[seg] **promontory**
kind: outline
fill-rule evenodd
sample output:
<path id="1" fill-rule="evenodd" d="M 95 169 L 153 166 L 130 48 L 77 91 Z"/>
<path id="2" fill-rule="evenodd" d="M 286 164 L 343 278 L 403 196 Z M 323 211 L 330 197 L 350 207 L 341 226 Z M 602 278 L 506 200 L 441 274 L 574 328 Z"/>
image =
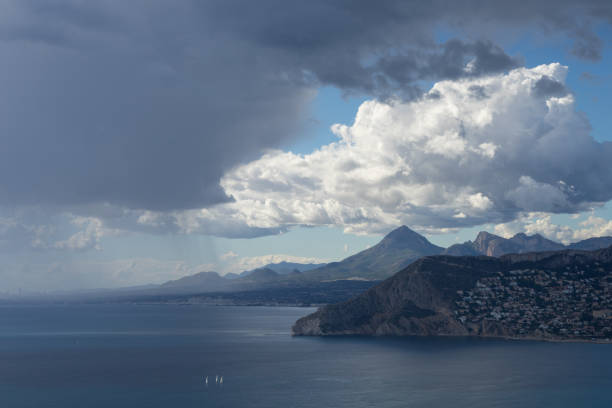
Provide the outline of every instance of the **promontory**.
<path id="1" fill-rule="evenodd" d="M 316 312 L 297 321 L 292 329 L 293 335 L 331 336 L 335 335 L 454 336 L 473 336 L 549 340 L 593 341 L 608 342 L 612 337 L 612 247 L 594 251 L 569 250 L 507 255 L 498 258 L 482 256 L 454 256 L 438 255 L 421 258 L 385 281 L 348 301 L 323 307 Z"/>

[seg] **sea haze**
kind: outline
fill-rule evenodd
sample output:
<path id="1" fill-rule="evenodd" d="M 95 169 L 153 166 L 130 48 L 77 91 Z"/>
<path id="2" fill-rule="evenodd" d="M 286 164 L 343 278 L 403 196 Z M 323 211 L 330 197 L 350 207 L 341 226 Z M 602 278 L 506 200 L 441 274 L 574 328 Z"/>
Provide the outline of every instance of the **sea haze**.
<path id="1" fill-rule="evenodd" d="M 75 306 L 0 306 L 0 399 L 3 407 L 324 407 L 578 407 L 612 407 L 612 348 L 606 344 L 523 342 L 453 338 L 291 338 L 290 327 L 297 319 L 315 310 L 311 308 L 265 307 L 220 307 L 196 305 L 130 305 L 111 304 Z M 216 373 L 225 377 L 223 386 L 213 384 Z M 211 383 L 206 387 L 202 379 L 207 374 Z"/>

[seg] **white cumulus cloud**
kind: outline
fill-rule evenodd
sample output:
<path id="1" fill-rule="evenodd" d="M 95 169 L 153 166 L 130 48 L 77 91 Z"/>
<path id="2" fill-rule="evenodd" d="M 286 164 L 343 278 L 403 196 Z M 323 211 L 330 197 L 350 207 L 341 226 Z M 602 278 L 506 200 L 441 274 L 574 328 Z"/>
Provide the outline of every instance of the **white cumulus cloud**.
<path id="1" fill-rule="evenodd" d="M 598 205 L 612 198 L 612 144 L 596 142 L 590 134 L 590 125 L 584 116 L 575 110 L 574 97 L 564 86 L 567 67 L 554 63 L 530 68 L 519 68 L 504 74 L 436 83 L 424 97 L 416 101 L 384 103 L 376 100 L 365 101 L 360 107 L 352 125 L 333 125 L 332 130 L 340 139 L 305 155 L 272 150 L 259 159 L 236 168 L 222 177 L 221 186 L 236 201 L 193 213 L 181 219 L 183 230 L 214 229 L 216 218 L 226 224 L 265 231 L 297 225 L 338 225 L 353 233 L 382 232 L 403 223 L 427 232 L 482 224 L 508 222 L 527 212 L 574 212 Z"/>

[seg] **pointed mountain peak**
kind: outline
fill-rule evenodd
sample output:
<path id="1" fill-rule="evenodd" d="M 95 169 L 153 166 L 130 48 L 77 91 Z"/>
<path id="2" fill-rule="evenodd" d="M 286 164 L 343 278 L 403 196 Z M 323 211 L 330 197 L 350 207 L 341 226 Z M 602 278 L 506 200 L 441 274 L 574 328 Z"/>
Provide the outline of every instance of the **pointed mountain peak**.
<path id="1" fill-rule="evenodd" d="M 402 225 L 387 234 L 383 239 L 383 241 L 396 241 L 394 242 L 401 241 L 412 240 L 416 238 L 424 238 L 423 236 L 417 233 L 406 226 Z"/>
<path id="2" fill-rule="evenodd" d="M 439 253 L 442 249 L 432 244 L 423 236 L 404 225 L 400 226 L 402 227 L 397 228 L 386 235 L 383 239 L 376 247 L 380 247 L 402 249 L 411 249 L 422 252 L 424 254 Z"/>

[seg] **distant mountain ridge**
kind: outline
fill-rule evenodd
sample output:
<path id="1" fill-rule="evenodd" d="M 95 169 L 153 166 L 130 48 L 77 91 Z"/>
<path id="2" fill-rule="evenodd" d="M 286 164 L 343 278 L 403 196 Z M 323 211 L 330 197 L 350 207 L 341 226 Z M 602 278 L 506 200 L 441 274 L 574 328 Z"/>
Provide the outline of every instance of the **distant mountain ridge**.
<path id="1" fill-rule="evenodd" d="M 312 263 L 306 264 L 287 262 L 283 262 L 267 264 L 262 267 L 242 272 L 238 274 L 234 273 L 223 275 L 213 271 L 209 271 L 201 272 L 183 277 L 175 280 L 167 281 L 157 287 L 163 291 L 168 291 L 174 289 L 182 289 L 182 292 L 189 291 L 205 290 L 209 291 L 224 290 L 231 288 L 241 288 L 245 285 L 263 283 L 273 281 L 281 276 L 291 276 L 323 266 L 324 264 L 316 264 Z"/>
<path id="2" fill-rule="evenodd" d="M 566 249 L 571 249 L 594 250 L 607 247 L 612 245 L 612 237 L 604 237 L 592 238 L 567 245 L 562 244 L 545 238 L 539 234 L 529 236 L 523 233 L 519 233 L 510 238 L 504 238 L 484 231 L 480 231 L 475 240 L 453 245 L 446 249 L 442 254 L 457 256 L 476 256 L 481 255 L 498 257 L 506 254 L 515 253 L 539 252 L 548 251 L 556 251 Z"/>
<path id="3" fill-rule="evenodd" d="M 186 289 L 190 290 L 195 288 L 202 287 L 210 288 L 212 290 L 218 290 L 226 287 L 229 281 L 215 272 L 200 272 L 195 274 L 186 276 L 175 280 L 168 281 L 160 285 L 159 288 L 163 290 L 182 289 Z"/>
<path id="4" fill-rule="evenodd" d="M 269 268 L 259 268 L 252 271 L 247 275 L 241 276 L 240 281 L 261 282 L 265 282 L 274 280 L 280 276 L 280 274 L 273 270 Z"/>
<path id="5" fill-rule="evenodd" d="M 275 272 L 280 275 L 285 275 L 290 274 L 296 272 L 303 272 L 318 268 L 327 264 L 323 263 L 306 263 L 308 264 L 291 262 L 282 261 L 277 263 L 270 263 L 255 269 L 244 271 L 236 275 L 243 277 L 249 275 L 255 271 L 261 269 L 269 269 Z"/>
<path id="6" fill-rule="evenodd" d="M 586 250 L 594 250 L 607 247 L 612 245 L 612 237 L 594 237 L 577 242 L 569 245 L 569 249 Z"/>
<path id="7" fill-rule="evenodd" d="M 165 291 L 174 288 L 183 288 L 187 291 L 244 290 L 252 287 L 266 285 L 298 285 L 308 282 L 320 282 L 351 279 L 365 279 L 374 281 L 386 279 L 421 257 L 435 255 L 470 256 L 483 255 L 497 257 L 507 254 L 575 249 L 594 250 L 612 245 L 612 237 L 592 238 L 565 246 L 537 234 L 529 236 L 521 232 L 510 238 L 505 238 L 483 231 L 478 234 L 475 240 L 453 245 L 445 249 L 431 243 L 427 238 L 405 226 L 401 226 L 388 233 L 378 244 L 339 261 L 326 264 L 305 264 L 285 262 L 268 264 L 256 269 L 245 271 L 239 274 L 229 274 L 225 277 L 213 272 L 203 272 L 165 283 L 160 287 Z"/>

